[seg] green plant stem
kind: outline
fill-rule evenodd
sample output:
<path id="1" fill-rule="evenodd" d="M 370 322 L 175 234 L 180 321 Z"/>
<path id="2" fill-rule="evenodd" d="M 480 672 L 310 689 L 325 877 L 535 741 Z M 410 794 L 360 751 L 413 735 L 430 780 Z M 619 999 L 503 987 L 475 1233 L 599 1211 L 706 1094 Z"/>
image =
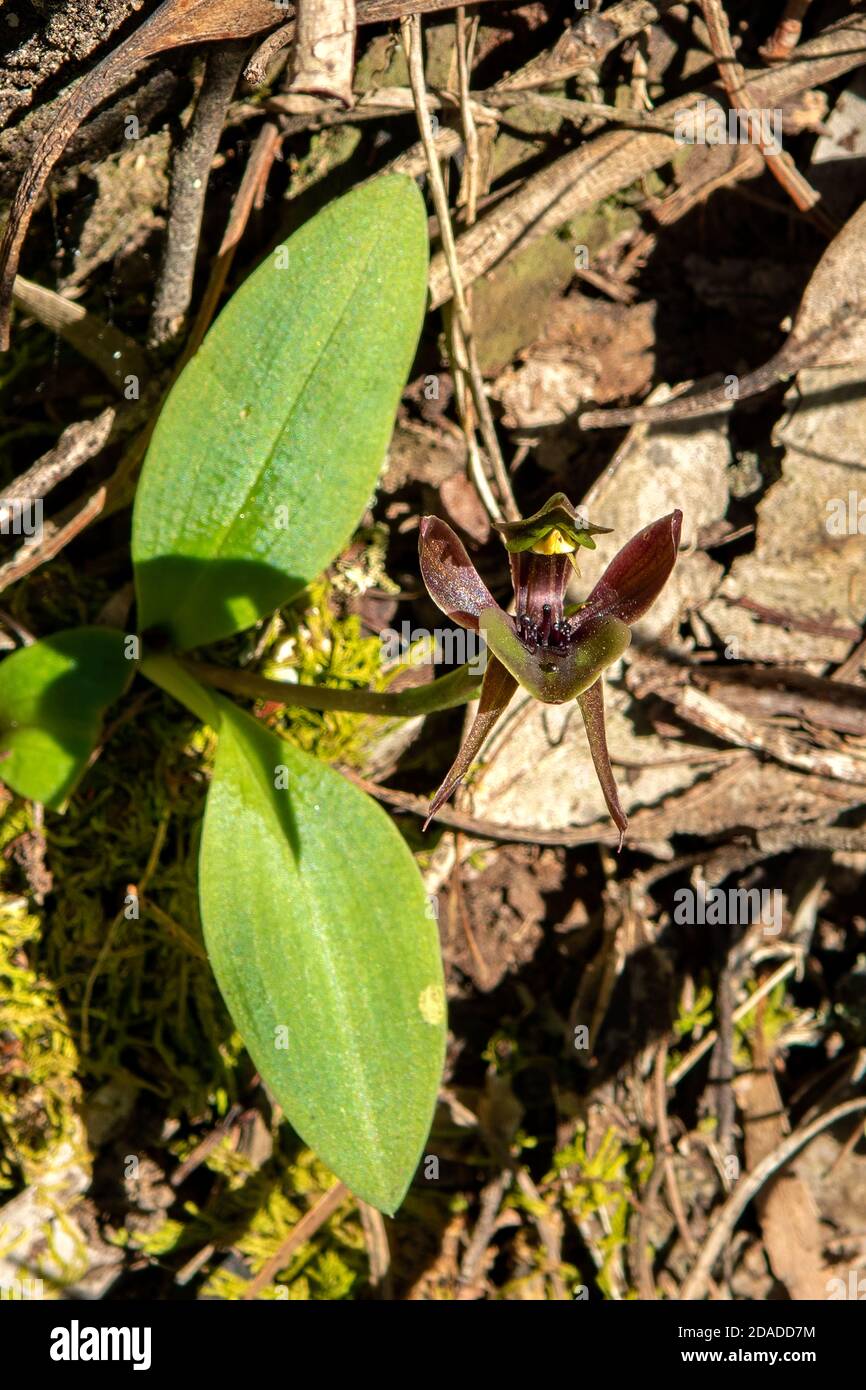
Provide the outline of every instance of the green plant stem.
<path id="1" fill-rule="evenodd" d="M 151 675 L 147 667 L 154 661 L 170 664 L 196 680 L 232 694 L 278 701 L 285 706 L 402 717 L 418 716 L 462 705 L 476 697 L 480 689 L 481 673 L 473 673 L 467 664 L 425 685 L 394 693 L 336 689 L 268 679 L 255 674 L 183 659 L 159 658 L 142 664 L 143 674 Z M 156 676 L 150 676 L 173 694 L 177 693 Z M 176 696 L 193 709 L 180 693 Z"/>
<path id="2" fill-rule="evenodd" d="M 171 656 L 153 656 L 142 659 L 139 669 L 142 674 L 181 703 L 204 723 L 215 729 L 219 729 L 220 715 L 217 703 L 206 688 L 199 684 L 185 664 Z"/>

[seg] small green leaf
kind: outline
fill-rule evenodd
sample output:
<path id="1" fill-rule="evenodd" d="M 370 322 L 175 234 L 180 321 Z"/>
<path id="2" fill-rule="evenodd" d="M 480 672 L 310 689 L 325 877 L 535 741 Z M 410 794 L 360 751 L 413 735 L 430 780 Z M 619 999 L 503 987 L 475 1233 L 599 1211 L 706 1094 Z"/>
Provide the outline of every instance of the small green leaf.
<path id="1" fill-rule="evenodd" d="M 438 934 L 416 865 L 401 836 L 381 808 L 334 771 L 261 727 L 256 721 L 220 697 L 219 747 L 205 814 L 200 861 L 200 898 L 207 949 L 220 990 L 255 1064 L 296 1130 L 357 1196 L 389 1214 L 399 1206 L 420 1159 L 431 1122 L 444 1056 L 445 1002 Z"/>
<path id="2" fill-rule="evenodd" d="M 154 432 L 138 488 L 133 523 L 133 548 L 141 629 L 159 629 L 177 649 L 187 649 L 242 630 L 295 595 L 323 570 L 349 538 L 372 493 L 387 450 L 397 404 L 415 352 L 426 301 L 427 237 L 424 203 L 413 181 L 399 175 L 375 180 L 331 203 L 271 254 L 234 295 L 171 390 Z"/>
<path id="3" fill-rule="evenodd" d="M 100 733 L 101 720 L 105 708 L 119 696 L 132 675 L 133 663 L 124 657 L 124 633 L 100 627 L 84 627 L 66 630 L 13 653 L 0 663 L 0 778 L 19 794 L 61 810 L 86 767 Z"/>

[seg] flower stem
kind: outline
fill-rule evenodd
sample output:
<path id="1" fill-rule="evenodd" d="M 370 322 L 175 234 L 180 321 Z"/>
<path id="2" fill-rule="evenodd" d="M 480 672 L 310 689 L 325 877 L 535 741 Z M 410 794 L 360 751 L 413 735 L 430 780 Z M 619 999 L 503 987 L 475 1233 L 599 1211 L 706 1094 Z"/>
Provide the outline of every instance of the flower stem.
<path id="1" fill-rule="evenodd" d="M 181 658 L 180 662 L 186 671 L 199 681 L 236 695 L 277 701 L 289 707 L 344 711 L 394 717 L 412 717 L 447 709 L 464 704 L 478 695 L 482 673 L 472 671 L 465 665 L 424 685 L 393 693 L 338 689 L 273 680 L 251 673 L 188 660 Z"/>

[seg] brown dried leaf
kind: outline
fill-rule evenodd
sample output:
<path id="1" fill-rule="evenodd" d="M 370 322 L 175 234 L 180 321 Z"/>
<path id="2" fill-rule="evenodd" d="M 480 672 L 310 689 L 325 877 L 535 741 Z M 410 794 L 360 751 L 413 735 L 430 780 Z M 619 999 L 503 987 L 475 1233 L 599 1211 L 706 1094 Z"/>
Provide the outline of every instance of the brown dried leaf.
<path id="1" fill-rule="evenodd" d="M 453 474 L 442 483 L 440 490 L 440 499 L 451 521 L 468 536 L 479 544 L 485 544 L 490 537 L 491 529 L 488 515 L 481 502 L 477 490 L 469 481 L 465 474 L 461 472 Z"/>

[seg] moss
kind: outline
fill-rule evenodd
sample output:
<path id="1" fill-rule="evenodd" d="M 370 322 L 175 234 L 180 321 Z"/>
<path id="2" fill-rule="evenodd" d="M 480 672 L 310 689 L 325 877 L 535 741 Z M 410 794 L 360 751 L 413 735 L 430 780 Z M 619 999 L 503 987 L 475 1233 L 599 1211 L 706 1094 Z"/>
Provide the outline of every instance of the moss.
<path id="1" fill-rule="evenodd" d="M 382 668 L 382 646 L 377 636 L 363 637 L 360 618 L 351 612 L 341 616 L 337 608 L 340 592 L 358 592 L 358 577 L 368 559 L 356 560 L 356 571 L 344 566 L 335 583 L 320 580 L 306 591 L 303 603 L 283 611 L 268 633 L 261 670 L 265 676 L 286 681 L 289 701 L 292 682 L 326 686 L 337 689 L 385 690 L 400 668 L 385 673 Z M 272 726 L 297 746 L 327 762 L 362 767 L 371 743 L 382 736 L 391 721 L 345 712 L 287 708 L 273 713 Z"/>
<path id="2" fill-rule="evenodd" d="M 599 1289 L 608 1298 L 612 1296 L 608 1270 L 614 1257 L 628 1242 L 630 1222 L 640 1206 L 640 1192 L 651 1176 L 653 1164 L 652 1151 L 648 1140 L 642 1137 L 626 1142 L 613 1126 L 608 1128 L 592 1154 L 588 1152 L 586 1127 L 579 1123 L 574 1140 L 555 1155 L 552 1177 L 561 1177 L 566 1184 L 562 1204 L 577 1224 L 598 1213 L 603 1213 L 606 1234 L 596 1245 L 604 1258 L 596 1277 Z"/>
<path id="3" fill-rule="evenodd" d="M 760 1034 L 760 1054 L 765 1056 L 765 1050 L 780 1040 L 782 1034 L 796 1023 L 802 1013 L 786 1003 L 788 983 L 783 979 L 762 1000 L 758 1000 L 753 1008 L 748 1010 L 734 1025 L 735 1044 L 734 1049 L 734 1061 L 738 1067 L 747 1068 L 753 1065 L 755 1060 L 753 1042 L 756 1032 Z M 759 988 L 759 981 L 747 981 L 746 987 L 749 995 Z"/>
<path id="4" fill-rule="evenodd" d="M 279 1251 L 310 1206 L 331 1187 L 335 1179 L 310 1151 L 278 1152 L 270 1162 L 259 1168 L 231 1149 L 227 1141 L 208 1156 L 206 1166 L 222 1179 L 217 1196 L 203 1209 L 190 1200 L 184 1204 L 185 1221 L 171 1215 L 147 1234 L 125 1234 L 124 1243 L 155 1260 L 168 1261 L 212 1244 L 218 1252 L 198 1291 L 203 1299 L 238 1300 L 244 1297 L 250 1281 L 241 1270 L 243 1265 L 254 1277 Z M 350 1297 L 366 1279 L 367 1262 L 363 1234 L 354 1204 L 348 1199 L 309 1241 L 292 1252 L 257 1296 L 265 1300 L 334 1300 Z"/>
<path id="5" fill-rule="evenodd" d="M 54 1152 L 63 1144 L 77 1145 L 79 1138 L 78 1112 L 82 1093 L 78 1077 L 79 1059 L 72 1032 L 56 986 L 32 966 L 40 918 L 27 911 L 25 899 L 4 894 L 0 899 L 0 993 L 3 997 L 3 1030 L 0 1039 L 0 1140 L 0 1187 L 8 1189 L 37 1180 Z"/>

